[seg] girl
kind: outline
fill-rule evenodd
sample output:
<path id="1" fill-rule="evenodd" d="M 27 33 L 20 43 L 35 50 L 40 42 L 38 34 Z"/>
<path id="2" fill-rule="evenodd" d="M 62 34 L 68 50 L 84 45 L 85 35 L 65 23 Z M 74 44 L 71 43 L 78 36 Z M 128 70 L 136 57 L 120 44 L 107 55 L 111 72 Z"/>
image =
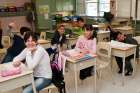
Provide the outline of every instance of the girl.
<path id="1" fill-rule="evenodd" d="M 92 53 L 90 54 L 95 53 L 96 53 L 96 37 L 95 39 L 96 35 L 96 32 L 93 32 L 93 28 L 92 25 L 88 24 L 85 24 L 83 28 L 84 32 L 84 34 L 80 36 L 79 37 L 77 41 L 76 45 L 75 49 L 76 47 L 76 50 L 80 51 L 80 53 L 85 54 Z M 82 79 L 82 80 L 86 78 L 87 77 L 91 76 L 92 74 L 93 66 L 80 70 L 80 79 Z"/>
<path id="2" fill-rule="evenodd" d="M 64 42 L 65 44 L 66 38 L 66 37 L 64 33 L 65 32 L 65 28 L 64 25 L 61 24 L 57 26 L 57 30 L 55 32 L 53 37 L 51 41 L 51 48 L 48 48 L 47 51 L 50 56 L 53 52 L 54 54 L 59 47 L 59 50 L 62 50 L 63 46 Z"/>
<path id="3" fill-rule="evenodd" d="M 27 32 L 24 37 L 25 45 L 26 43 L 26 48 L 17 56 L 13 59 L 13 64 L 15 67 L 20 66 L 22 60 L 25 59 L 26 59 L 26 63 L 28 68 L 32 70 L 33 70 L 35 81 L 35 85 L 36 89 L 38 92 L 47 86 L 51 83 L 52 73 L 50 65 L 50 59 L 48 54 L 45 50 L 45 49 L 38 45 L 37 42 L 37 35 L 36 37 L 35 33 L 31 32 Z M 33 90 L 31 84 L 27 86 L 23 89 L 23 93 L 33 93 Z"/>
<path id="4" fill-rule="evenodd" d="M 79 50 L 81 51 L 79 52 L 88 53 L 90 52 L 91 53 L 96 53 L 96 40 L 95 36 L 96 38 L 96 34 L 97 33 L 93 32 L 93 28 L 92 25 L 88 24 L 85 24 L 83 28 L 84 32 L 84 34 L 80 36 L 79 37 L 76 44 L 75 48 Z"/>

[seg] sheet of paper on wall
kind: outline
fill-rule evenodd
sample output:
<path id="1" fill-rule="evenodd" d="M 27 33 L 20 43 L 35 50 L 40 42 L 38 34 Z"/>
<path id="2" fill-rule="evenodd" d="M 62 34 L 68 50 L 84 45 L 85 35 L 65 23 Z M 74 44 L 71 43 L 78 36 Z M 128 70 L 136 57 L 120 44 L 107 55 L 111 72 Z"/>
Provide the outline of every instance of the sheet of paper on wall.
<path id="1" fill-rule="evenodd" d="M 49 19 L 49 17 L 48 13 L 45 13 L 44 16 L 45 19 Z"/>

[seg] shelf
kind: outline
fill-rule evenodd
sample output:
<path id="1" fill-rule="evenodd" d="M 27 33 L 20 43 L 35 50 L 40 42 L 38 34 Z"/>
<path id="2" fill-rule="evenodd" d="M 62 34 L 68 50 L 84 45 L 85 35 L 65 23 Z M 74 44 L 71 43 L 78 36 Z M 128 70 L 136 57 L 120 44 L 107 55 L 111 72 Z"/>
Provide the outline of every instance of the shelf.
<path id="1" fill-rule="evenodd" d="M 24 11 L 20 12 L 0 12 L 0 17 L 8 17 L 21 16 L 26 16 L 27 15 L 27 11 Z"/>

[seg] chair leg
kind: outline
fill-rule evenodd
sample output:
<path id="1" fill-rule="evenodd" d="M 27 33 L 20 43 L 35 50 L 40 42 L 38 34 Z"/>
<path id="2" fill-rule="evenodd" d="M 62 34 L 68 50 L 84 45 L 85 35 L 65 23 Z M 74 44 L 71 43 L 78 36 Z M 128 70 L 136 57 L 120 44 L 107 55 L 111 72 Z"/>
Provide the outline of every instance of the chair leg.
<path id="1" fill-rule="evenodd" d="M 51 93 L 51 89 L 48 89 L 48 93 Z"/>

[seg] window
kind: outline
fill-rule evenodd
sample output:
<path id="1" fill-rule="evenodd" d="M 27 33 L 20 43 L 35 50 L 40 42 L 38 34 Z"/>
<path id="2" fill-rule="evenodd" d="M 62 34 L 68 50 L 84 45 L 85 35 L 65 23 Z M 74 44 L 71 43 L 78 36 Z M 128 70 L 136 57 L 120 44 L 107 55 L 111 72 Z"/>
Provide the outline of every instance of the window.
<path id="1" fill-rule="evenodd" d="M 110 0 L 87 0 L 85 1 L 86 9 L 86 15 L 91 16 L 103 16 L 104 12 L 109 12 L 110 10 Z"/>

